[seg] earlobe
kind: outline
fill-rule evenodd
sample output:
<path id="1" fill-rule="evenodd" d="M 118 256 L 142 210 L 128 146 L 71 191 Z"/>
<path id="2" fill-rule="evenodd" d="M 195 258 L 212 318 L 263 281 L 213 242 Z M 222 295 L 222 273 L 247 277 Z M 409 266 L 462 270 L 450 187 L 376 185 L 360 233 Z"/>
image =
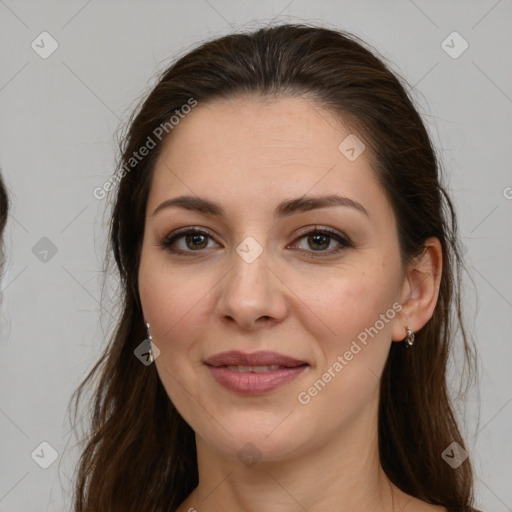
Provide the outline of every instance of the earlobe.
<path id="1" fill-rule="evenodd" d="M 402 341 L 406 336 L 408 327 L 412 332 L 418 332 L 428 321 L 432 316 L 438 299 L 442 270 L 442 249 L 440 241 L 435 236 L 424 241 L 424 251 L 408 265 L 401 292 L 401 299 L 402 309 L 396 319 L 392 332 L 392 341 Z"/>

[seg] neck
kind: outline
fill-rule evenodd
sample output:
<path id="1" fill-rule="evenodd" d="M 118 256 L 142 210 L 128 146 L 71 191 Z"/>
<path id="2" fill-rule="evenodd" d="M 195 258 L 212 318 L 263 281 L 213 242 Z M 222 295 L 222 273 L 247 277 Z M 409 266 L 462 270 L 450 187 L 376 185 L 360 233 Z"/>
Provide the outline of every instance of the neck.
<path id="1" fill-rule="evenodd" d="M 381 467 L 378 454 L 378 443 L 376 423 L 367 418 L 340 434 L 333 431 L 333 438 L 323 445 L 312 444 L 284 460 L 261 460 L 249 467 L 236 458 L 226 456 L 196 435 L 196 442 L 198 458 L 199 485 L 181 505 L 179 511 L 215 512 L 221 510 L 228 512 L 260 512 L 264 510 L 283 512 L 293 509 L 311 512 L 351 512 L 361 510 L 368 512 L 391 512 L 406 504 L 411 498 L 400 491 L 389 481 Z"/>

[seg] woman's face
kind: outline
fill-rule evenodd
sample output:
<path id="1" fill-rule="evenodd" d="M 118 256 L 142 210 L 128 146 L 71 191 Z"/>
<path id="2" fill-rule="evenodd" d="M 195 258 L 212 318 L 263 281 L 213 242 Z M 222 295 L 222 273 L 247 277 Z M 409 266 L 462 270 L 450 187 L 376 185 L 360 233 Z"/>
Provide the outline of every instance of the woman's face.
<path id="1" fill-rule="evenodd" d="M 398 318 L 403 278 L 394 214 L 369 164 L 367 149 L 357 156 L 361 149 L 330 113 L 301 98 L 283 98 L 269 102 L 240 99 L 199 105 L 171 131 L 157 163 L 149 196 L 139 276 L 139 290 L 145 318 L 150 322 L 153 342 L 161 351 L 154 364 L 172 402 L 206 447 L 224 454 L 272 460 L 300 454 L 362 429 L 376 428 L 379 381 L 395 331 L 405 334 L 403 320 Z M 329 195 L 345 198 L 320 207 L 321 200 Z M 182 196 L 191 198 L 172 205 L 164 203 Z M 213 357 L 228 351 L 241 352 L 233 357 Z M 275 355 L 257 357 L 260 352 L 274 352 L 291 360 Z M 256 354 L 255 359 L 244 358 L 244 354 Z M 200 233 L 185 233 L 192 228 Z"/>

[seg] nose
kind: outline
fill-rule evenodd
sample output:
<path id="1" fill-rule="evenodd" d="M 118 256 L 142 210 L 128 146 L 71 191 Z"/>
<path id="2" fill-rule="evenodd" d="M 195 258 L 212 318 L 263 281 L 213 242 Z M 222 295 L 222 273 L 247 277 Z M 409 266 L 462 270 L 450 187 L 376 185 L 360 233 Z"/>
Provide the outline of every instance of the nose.
<path id="1" fill-rule="evenodd" d="M 282 321 L 285 317 L 288 310 L 286 288 L 283 277 L 271 267 L 275 266 L 264 250 L 257 259 L 251 262 L 246 261 L 238 253 L 234 253 L 232 269 L 220 283 L 221 291 L 217 305 L 217 313 L 224 322 L 236 323 L 243 330 L 256 330 Z"/>

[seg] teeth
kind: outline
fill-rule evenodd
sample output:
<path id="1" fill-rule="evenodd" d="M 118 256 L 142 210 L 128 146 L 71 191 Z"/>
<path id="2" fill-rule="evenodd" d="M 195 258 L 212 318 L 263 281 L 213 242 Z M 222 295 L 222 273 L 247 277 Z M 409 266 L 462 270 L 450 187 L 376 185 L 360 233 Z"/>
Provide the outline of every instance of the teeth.
<path id="1" fill-rule="evenodd" d="M 236 371 L 244 373 L 251 372 L 260 373 L 264 372 L 277 370 L 280 366 L 279 365 L 259 366 L 245 366 L 240 365 L 236 366 L 227 366 L 227 368 L 233 371 Z"/>
<path id="2" fill-rule="evenodd" d="M 279 365 L 271 365 L 269 366 L 255 366 L 253 367 L 253 371 L 257 373 L 262 372 L 277 370 L 279 367 Z"/>

